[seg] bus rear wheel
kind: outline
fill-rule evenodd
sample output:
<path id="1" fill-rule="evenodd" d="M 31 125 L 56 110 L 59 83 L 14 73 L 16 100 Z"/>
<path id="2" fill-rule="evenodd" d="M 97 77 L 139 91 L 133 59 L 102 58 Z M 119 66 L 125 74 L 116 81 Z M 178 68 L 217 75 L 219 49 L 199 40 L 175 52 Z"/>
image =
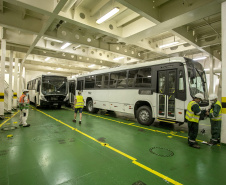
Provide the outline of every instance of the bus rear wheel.
<path id="1" fill-rule="evenodd" d="M 139 123 L 143 125 L 150 125 L 154 122 L 154 118 L 152 116 L 152 111 L 150 107 L 146 106 L 141 106 L 141 108 L 140 106 L 136 112 L 136 117 Z"/>
<path id="2" fill-rule="evenodd" d="M 93 100 L 89 100 L 87 103 L 87 108 L 88 112 L 92 113 L 96 113 L 100 110 L 98 109 L 93 107 Z"/>

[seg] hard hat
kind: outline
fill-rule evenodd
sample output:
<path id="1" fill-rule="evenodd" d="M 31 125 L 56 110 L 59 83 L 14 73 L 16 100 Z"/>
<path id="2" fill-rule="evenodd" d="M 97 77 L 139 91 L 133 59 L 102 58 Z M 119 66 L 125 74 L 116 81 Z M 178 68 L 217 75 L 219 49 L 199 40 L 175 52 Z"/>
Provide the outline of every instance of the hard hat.
<path id="1" fill-rule="evenodd" d="M 23 89 L 23 92 L 29 92 L 29 90 L 27 89 Z"/>
<path id="2" fill-rule="evenodd" d="M 199 98 L 199 99 L 203 100 L 204 98 L 203 94 L 199 93 L 198 92 L 195 96 L 195 98 Z"/>
<path id="3" fill-rule="evenodd" d="M 218 98 L 219 97 L 215 94 L 210 94 L 209 99 L 210 100 L 214 100 Z"/>

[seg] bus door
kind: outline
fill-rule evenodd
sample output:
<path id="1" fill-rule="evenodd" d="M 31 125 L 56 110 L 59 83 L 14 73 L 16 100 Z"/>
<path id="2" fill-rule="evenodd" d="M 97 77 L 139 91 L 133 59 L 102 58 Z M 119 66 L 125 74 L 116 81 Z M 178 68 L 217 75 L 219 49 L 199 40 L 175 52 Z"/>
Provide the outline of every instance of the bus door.
<path id="1" fill-rule="evenodd" d="M 158 93 L 157 103 L 158 107 L 157 112 L 158 117 L 168 119 L 175 119 L 175 99 L 176 81 L 176 70 L 166 70 L 162 71 L 158 71 L 158 89 L 157 93 Z"/>
<path id="2" fill-rule="evenodd" d="M 70 82 L 69 80 L 69 103 L 74 103 L 74 102 L 75 96 L 74 98 L 75 94 L 75 80 L 71 80 Z"/>

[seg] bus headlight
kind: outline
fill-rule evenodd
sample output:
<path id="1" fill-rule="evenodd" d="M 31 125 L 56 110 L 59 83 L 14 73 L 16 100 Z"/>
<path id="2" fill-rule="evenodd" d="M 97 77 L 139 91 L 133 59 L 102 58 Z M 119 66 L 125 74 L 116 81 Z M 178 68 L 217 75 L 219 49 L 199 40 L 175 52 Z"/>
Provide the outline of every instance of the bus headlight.
<path id="1" fill-rule="evenodd" d="M 43 96 L 45 95 L 41 95 L 40 98 L 40 100 L 47 101 L 45 97 Z"/>

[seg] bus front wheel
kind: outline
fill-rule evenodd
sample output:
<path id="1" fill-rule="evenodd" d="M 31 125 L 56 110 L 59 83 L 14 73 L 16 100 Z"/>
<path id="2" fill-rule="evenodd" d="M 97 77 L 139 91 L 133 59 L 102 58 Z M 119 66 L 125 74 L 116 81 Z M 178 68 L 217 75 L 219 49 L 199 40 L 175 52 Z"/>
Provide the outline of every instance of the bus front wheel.
<path id="1" fill-rule="evenodd" d="M 141 108 L 140 106 L 136 112 L 136 117 L 139 123 L 143 125 L 150 125 L 154 122 L 154 118 L 152 116 L 152 111 L 150 107 L 146 106 L 141 106 Z"/>
<path id="2" fill-rule="evenodd" d="M 93 113 L 97 113 L 98 111 L 98 109 L 93 107 L 93 100 L 89 100 L 87 103 L 87 108 L 88 112 Z"/>

